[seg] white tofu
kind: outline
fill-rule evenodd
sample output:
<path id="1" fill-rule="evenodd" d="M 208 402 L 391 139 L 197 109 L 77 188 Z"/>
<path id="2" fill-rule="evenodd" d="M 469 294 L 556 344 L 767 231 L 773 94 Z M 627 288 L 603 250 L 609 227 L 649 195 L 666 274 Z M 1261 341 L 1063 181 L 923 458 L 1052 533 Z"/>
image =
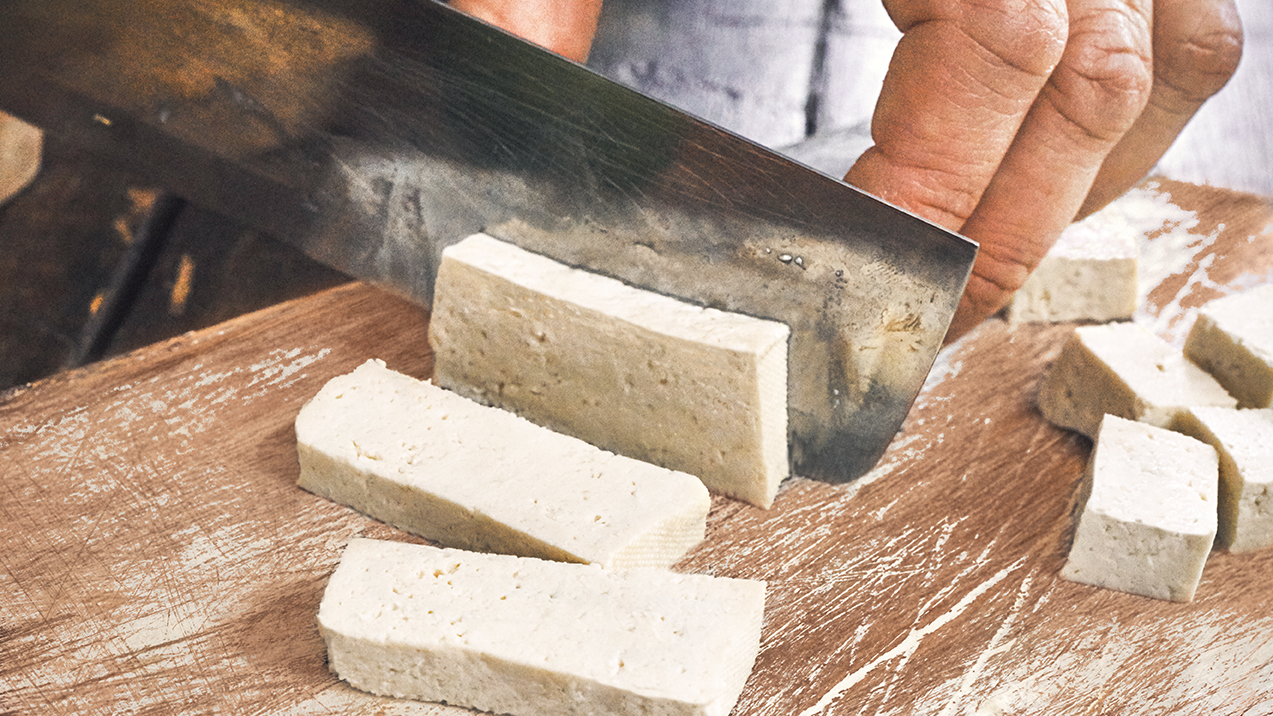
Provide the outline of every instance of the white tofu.
<path id="1" fill-rule="evenodd" d="M 1074 540 L 1060 576 L 1068 580 L 1165 600 L 1189 602 L 1193 597 L 1217 531 L 1218 459 L 1213 447 L 1187 436 L 1146 424 L 1106 415 L 1089 461 L 1084 490 L 1088 493 L 1075 529 Z"/>
<path id="2" fill-rule="evenodd" d="M 1214 376 L 1238 401 L 1238 406 L 1245 408 L 1273 408 L 1273 283 L 1249 290 L 1212 301 L 1201 308 L 1187 338 L 1184 351 L 1187 356 Z"/>
<path id="3" fill-rule="evenodd" d="M 554 433 L 499 409 L 482 406 L 449 391 L 387 369 L 381 361 L 368 361 L 350 374 L 332 379 L 301 410 L 296 421 L 301 487 L 407 531 L 449 546 L 611 566 L 668 567 L 703 539 L 710 497 L 698 478 L 603 451 L 574 438 Z"/>
<path id="4" fill-rule="evenodd" d="M 445 250 L 438 276 L 430 325 L 437 383 L 480 402 L 505 408 L 536 422 L 608 450 L 699 476 L 710 489 L 765 507 L 770 506 L 780 482 L 789 474 L 786 400 L 788 327 L 782 323 L 696 306 L 565 265 L 484 235 L 475 235 Z"/>
<path id="5" fill-rule="evenodd" d="M 1233 407 L 1237 402 L 1211 376 L 1187 359 L 1181 352 L 1140 324 L 1125 322 L 1079 327 L 1063 348 L 1044 378 L 1037 403 L 1045 418 L 1054 424 L 1094 437 L 1104 415 L 1111 414 L 1165 428 L 1188 406 L 1212 406 Z"/>
<path id="6" fill-rule="evenodd" d="M 1212 445 L 1219 453 L 1219 475 L 1218 542 L 1233 552 L 1243 552 L 1266 548 L 1273 545 L 1273 409 L 1243 409 L 1196 407 L 1187 412 L 1173 428 Z"/>
<path id="7" fill-rule="evenodd" d="M 1103 322 L 1131 319 L 1136 309 L 1138 298 L 1138 271 L 1139 253 L 1136 235 L 1122 222 L 1105 221 L 1099 213 L 1068 227 L 1016 294 L 1006 315 L 1011 323 L 1085 321 Z"/>
<path id="8" fill-rule="evenodd" d="M 735 704 L 755 663 L 762 626 L 765 591 L 764 582 L 644 569 L 621 570 L 355 538 L 349 544 L 324 593 L 317 619 L 327 647 L 330 669 L 354 687 L 374 694 L 439 702 L 519 716 L 598 716 L 625 714 L 726 716 Z"/>

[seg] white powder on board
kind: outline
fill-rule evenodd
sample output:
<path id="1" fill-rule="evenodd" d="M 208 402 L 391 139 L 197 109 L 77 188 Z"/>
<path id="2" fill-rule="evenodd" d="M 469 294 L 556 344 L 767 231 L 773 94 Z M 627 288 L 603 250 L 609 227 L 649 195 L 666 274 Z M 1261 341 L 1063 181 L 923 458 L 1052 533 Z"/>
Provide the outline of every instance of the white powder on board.
<path id="1" fill-rule="evenodd" d="M 1220 290 L 1221 286 L 1208 275 L 1216 256 L 1208 252 L 1224 228 L 1223 223 L 1208 233 L 1201 232 L 1199 214 L 1173 203 L 1170 195 L 1158 182 L 1151 182 L 1134 189 L 1098 214 L 1105 217 L 1112 229 L 1130 232 L 1138 237 L 1139 259 L 1138 304 L 1133 320 L 1148 327 L 1175 345 L 1181 345 L 1185 334 L 1192 323 L 1193 312 L 1181 309 L 1181 301 L 1201 289 Z M 1147 299 L 1151 291 L 1170 278 L 1182 274 L 1187 274 L 1186 282 L 1169 302 L 1152 313 Z"/>
<path id="2" fill-rule="evenodd" d="M 846 692 L 878 668 L 894 660 L 908 661 L 918 649 L 925 637 L 939 630 L 960 617 L 988 591 L 1022 566 L 1025 558 L 1002 569 L 969 591 L 950 609 L 937 615 L 925 624 L 911 629 L 902 641 L 866 664 L 851 672 L 829 690 L 812 706 L 801 712 L 801 716 L 813 716 L 823 713 Z"/>
<path id="3" fill-rule="evenodd" d="M 1214 242 L 1214 235 L 1208 238 L 1195 233 L 1200 221 L 1197 213 L 1174 204 L 1158 182 L 1150 182 L 1134 189 L 1084 221 L 1098 224 L 1105 232 L 1135 235 L 1139 240 L 1139 299 L 1142 304 L 1148 292 L 1169 277 L 1184 270 L 1204 243 Z"/>
<path id="4" fill-rule="evenodd" d="M 1032 581 L 1027 577 L 1005 623 L 965 671 L 913 704 L 921 713 L 986 714 L 1012 713 L 1056 701 L 1082 699 L 1076 692 L 1098 695 L 1112 684 L 1126 683 L 1126 673 L 1143 648 L 1139 631 L 1099 630 L 1105 638 L 1076 650 L 1072 642 L 1082 642 L 1081 632 L 1096 625 L 1076 624 L 1047 641 L 1060 651 L 1036 643 L 1023 648 L 1011 635 Z M 1130 233 L 1137 237 L 1140 253 L 1138 309 L 1133 319 L 1179 345 L 1192 322 L 1194 310 L 1182 308 L 1182 301 L 1201 295 L 1226 294 L 1273 280 L 1273 271 L 1249 272 L 1222 285 L 1211 276 L 1217 260 L 1215 244 L 1226 228 L 1223 223 L 1204 231 L 1199 213 L 1179 206 L 1159 183 L 1152 182 L 1130 192 L 1091 219 L 1106 230 Z M 1190 699 L 1211 700 L 1218 709 L 1226 695 L 1225 674 L 1249 674 L 1251 659 L 1273 660 L 1273 641 L 1259 644 L 1221 631 L 1236 618 L 1231 615 L 1166 634 L 1167 639 L 1180 642 L 1181 661 L 1173 666 L 1179 669 L 1167 687 L 1136 701 L 1140 706 L 1163 707 L 1191 703 Z M 941 351 L 912 409 L 932 409 L 949 399 L 939 387 L 962 368 L 961 341 Z M 928 446 L 920 434 L 901 435 L 874 471 L 847 487 L 846 498 L 852 498 L 861 488 L 895 472 L 900 465 L 907 464 Z M 910 642 L 928 632 L 921 628 L 896 648 L 849 675 L 806 713 L 818 713 L 874 669 L 890 659 L 905 661 Z M 1146 300 L 1151 291 L 1168 281 L 1180 288 L 1161 307 L 1151 307 Z M 1205 658 L 1188 657 L 1190 641 L 1217 645 Z M 1243 692 L 1241 684 L 1233 684 L 1234 691 Z M 1048 598 L 1043 594 L 1035 610 Z"/>
<path id="5" fill-rule="evenodd" d="M 1221 710 L 1238 695 L 1253 693 L 1253 685 L 1247 681 L 1252 664 L 1267 663 L 1273 658 L 1273 643 L 1266 636 L 1270 620 L 1249 621 L 1249 616 L 1219 613 L 1193 615 L 1189 624 L 1176 629 L 1155 629 L 1152 624 L 1117 624 L 1112 620 L 1078 621 L 1051 634 L 1046 644 L 1031 641 L 1007 662 L 999 673 L 986 679 L 982 698 L 974 701 L 959 700 L 952 703 L 972 715 L 1019 713 L 1046 705 L 1066 705 L 1113 712 L 1130 707 L 1137 713 L 1166 713 L 1185 708 L 1203 713 Z M 1157 667 L 1172 674 L 1170 679 L 1155 679 L 1153 688 L 1139 688 L 1138 664 L 1142 661 L 1146 633 L 1177 646 L 1178 659 Z M 953 696 L 939 691 L 931 694 L 925 708 Z M 1211 644 L 1205 654 L 1198 654 L 1196 644 Z M 1232 629 L 1234 622 L 1248 622 L 1242 630 Z"/>

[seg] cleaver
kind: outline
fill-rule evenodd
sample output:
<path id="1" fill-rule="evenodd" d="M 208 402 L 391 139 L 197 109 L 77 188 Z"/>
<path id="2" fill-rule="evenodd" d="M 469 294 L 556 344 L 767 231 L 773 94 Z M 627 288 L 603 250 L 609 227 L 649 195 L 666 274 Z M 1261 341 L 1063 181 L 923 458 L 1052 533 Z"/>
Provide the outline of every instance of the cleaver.
<path id="1" fill-rule="evenodd" d="M 790 461 L 796 475 L 831 482 L 851 481 L 873 468 L 899 429 L 932 366 L 977 252 L 975 243 L 432 0 L 3 0 L 0 14 L 0 108 L 164 186 L 176 194 L 290 242 L 315 259 L 429 306 L 442 249 L 479 230 L 560 261 L 692 303 L 780 321 L 790 326 L 788 394 Z"/>

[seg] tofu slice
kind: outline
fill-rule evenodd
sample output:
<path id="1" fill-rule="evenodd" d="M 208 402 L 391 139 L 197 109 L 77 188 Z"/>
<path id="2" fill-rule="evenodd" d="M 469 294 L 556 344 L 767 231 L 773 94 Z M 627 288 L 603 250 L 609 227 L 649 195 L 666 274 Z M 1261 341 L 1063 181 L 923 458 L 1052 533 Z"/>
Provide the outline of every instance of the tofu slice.
<path id="1" fill-rule="evenodd" d="M 1180 433 L 1108 415 L 1102 423 L 1088 466 L 1084 489 L 1088 493 L 1077 523 L 1069 557 L 1059 576 L 1069 580 L 1164 600 L 1191 602 L 1217 532 L 1218 458 L 1213 447 Z"/>
<path id="2" fill-rule="evenodd" d="M 482 234 L 445 249 L 436 285 L 430 328 L 437 383 L 482 403 L 506 408 L 533 421 L 611 451 L 698 476 L 710 489 L 766 508 L 771 505 L 779 484 L 789 473 L 786 400 L 788 327 L 782 323 L 696 306 L 562 264 Z"/>
<path id="3" fill-rule="evenodd" d="M 1217 381 L 1164 340 L 1139 323 L 1123 322 L 1079 327 L 1063 348 L 1044 378 L 1038 398 L 1038 405 L 1044 417 L 1055 425 L 1076 430 L 1094 438 L 1104 415 L 1110 414 L 1165 428 L 1186 408 L 1194 406 L 1213 406 L 1232 407 L 1237 403 Z"/>
<path id="4" fill-rule="evenodd" d="M 697 478 L 603 451 L 574 438 L 554 433 L 499 409 L 482 406 L 449 391 L 387 369 L 382 361 L 369 361 L 349 374 L 332 379 L 301 410 L 296 421 L 301 487 L 401 529 L 448 546 L 610 566 L 668 567 L 704 538 L 710 495 Z"/>
<path id="5" fill-rule="evenodd" d="M 764 582 L 644 569 L 620 570 L 357 538 L 349 543 L 324 593 L 317 618 L 333 672 L 356 688 L 376 694 L 438 702 L 521 716 L 638 714 L 726 716 L 735 704 L 754 665 L 762 629 L 765 592 Z"/>
<path id="6" fill-rule="evenodd" d="M 1273 408 L 1273 284 L 1267 284 L 1241 293 L 1214 300 L 1201 308 L 1187 338 L 1184 351 L 1187 356 L 1210 373 L 1237 399 L 1239 408 Z"/>
<path id="7" fill-rule="evenodd" d="M 1016 294 L 1006 314 L 1010 323 L 1086 321 L 1103 322 L 1131 319 L 1137 306 L 1139 252 L 1136 235 L 1122 222 L 1107 221 L 1099 212 L 1068 227 Z"/>
<path id="8" fill-rule="evenodd" d="M 1173 428 L 1213 446 L 1219 453 L 1219 476 L 1218 542 L 1233 552 L 1243 552 L 1267 548 L 1273 544 L 1273 409 L 1237 409 L 1210 407 L 1196 407 L 1187 412 Z"/>

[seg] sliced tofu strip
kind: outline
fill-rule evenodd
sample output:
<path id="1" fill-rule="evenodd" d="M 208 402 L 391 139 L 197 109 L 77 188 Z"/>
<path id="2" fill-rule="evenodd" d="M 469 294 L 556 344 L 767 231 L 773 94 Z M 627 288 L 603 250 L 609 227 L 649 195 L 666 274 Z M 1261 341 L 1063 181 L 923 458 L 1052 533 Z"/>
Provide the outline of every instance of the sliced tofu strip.
<path id="1" fill-rule="evenodd" d="M 519 716 L 599 716 L 626 714 L 726 716 L 733 708 L 754 665 L 763 624 L 764 582 L 644 569 L 619 570 L 356 538 L 349 544 L 326 589 L 317 619 L 327 646 L 330 669 L 354 687 L 380 695 L 439 702 Z"/>
<path id="2" fill-rule="evenodd" d="M 368 361 L 350 374 L 333 379 L 301 409 L 296 421 L 301 487 L 407 531 L 448 546 L 610 566 L 668 567 L 704 538 L 710 495 L 697 478 L 597 449 L 577 439 L 555 433 L 502 410 L 481 405 L 446 390 L 387 369 L 381 361 Z"/>
<path id="3" fill-rule="evenodd" d="M 770 506 L 781 480 L 789 474 L 786 398 L 788 327 L 782 323 L 696 306 L 565 265 L 485 235 L 475 235 L 445 250 L 436 285 L 429 335 L 436 355 L 435 381 L 485 404 L 506 408 L 537 423 L 580 438 L 601 448 L 699 476 L 709 488 L 763 507 Z"/>

